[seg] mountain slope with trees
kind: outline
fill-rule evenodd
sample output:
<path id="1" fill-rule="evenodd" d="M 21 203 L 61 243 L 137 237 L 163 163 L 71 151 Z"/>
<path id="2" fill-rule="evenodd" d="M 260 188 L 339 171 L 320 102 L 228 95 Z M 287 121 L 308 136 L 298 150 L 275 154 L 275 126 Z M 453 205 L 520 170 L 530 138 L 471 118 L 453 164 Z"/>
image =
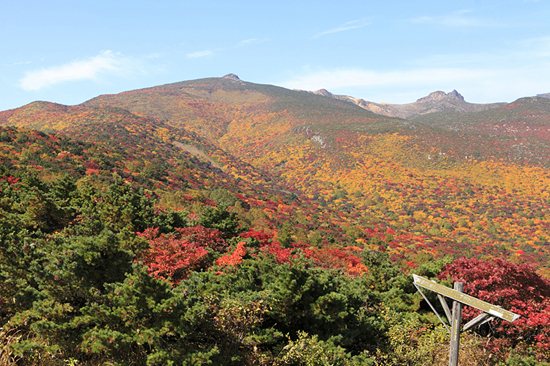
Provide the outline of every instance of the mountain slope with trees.
<path id="1" fill-rule="evenodd" d="M 342 100 L 244 82 L 234 76 L 197 80 L 98 97 L 75 107 L 38 101 L 14 110 L 0 112 L 0 244 L 0 339 L 0 363 L 24 365 L 172 364 L 282 365 L 286 364 L 383 365 L 445 363 L 447 336 L 412 284 L 411 272 L 445 282 L 463 279 L 473 284 L 466 290 L 521 313 L 522 321 L 511 327 L 498 323 L 464 336 L 463 365 L 543 364 L 550 356 L 549 306 L 543 296 L 550 293 L 548 236 L 550 197 L 548 159 L 509 159 L 504 141 L 516 137 L 512 130 L 499 133 L 482 126 L 526 122 L 517 138 L 547 144 L 544 133 L 532 133 L 532 126 L 544 126 L 548 114 L 543 100 L 523 99 L 495 111 L 467 115 L 468 120 L 408 121 L 374 114 Z M 507 282 L 515 281 L 517 294 L 502 290 Z"/>
<path id="2" fill-rule="evenodd" d="M 451 114 L 431 113 L 421 121 L 409 121 L 376 115 L 334 98 L 244 82 L 234 78 L 198 80 L 95 98 L 84 105 L 121 105 L 140 113 L 160 116 L 194 131 L 229 153 L 257 168 L 282 178 L 291 187 L 302 192 L 310 199 L 339 213 L 334 219 L 343 227 L 383 227 L 382 231 L 389 229 L 407 238 L 393 244 L 392 253 L 409 260 L 418 254 L 417 248 L 410 248 L 409 236 L 417 238 L 413 242 L 429 246 L 432 253 L 460 253 L 471 256 L 473 251 L 483 253 L 487 258 L 504 255 L 513 260 L 518 257 L 546 268 L 548 261 L 548 173 L 550 147 L 545 122 L 550 115 L 547 98 L 526 98 L 496 109 L 475 113 Z M 171 112 L 156 112 L 162 102 L 179 108 Z M 222 125 L 224 131 L 208 132 Z M 200 128 L 194 123 L 201 120 Z"/>

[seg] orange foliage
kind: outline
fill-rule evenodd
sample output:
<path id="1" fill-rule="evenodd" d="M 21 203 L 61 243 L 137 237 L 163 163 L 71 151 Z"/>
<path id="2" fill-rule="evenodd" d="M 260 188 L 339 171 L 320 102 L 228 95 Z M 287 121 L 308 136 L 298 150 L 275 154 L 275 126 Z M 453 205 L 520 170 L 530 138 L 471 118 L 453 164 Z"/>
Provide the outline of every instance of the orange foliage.
<path id="1" fill-rule="evenodd" d="M 244 255 L 246 255 L 247 251 L 245 247 L 246 242 L 242 241 L 237 244 L 236 248 L 232 253 L 224 255 L 216 260 L 215 264 L 219 266 L 236 266 L 236 264 L 241 263 L 243 260 Z"/>

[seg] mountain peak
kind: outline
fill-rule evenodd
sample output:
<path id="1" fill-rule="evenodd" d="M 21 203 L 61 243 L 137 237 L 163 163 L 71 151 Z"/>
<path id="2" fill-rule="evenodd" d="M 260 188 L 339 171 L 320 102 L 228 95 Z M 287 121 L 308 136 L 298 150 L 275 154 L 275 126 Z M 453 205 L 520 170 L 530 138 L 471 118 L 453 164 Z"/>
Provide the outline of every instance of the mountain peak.
<path id="1" fill-rule="evenodd" d="M 306 93 L 320 95 L 328 97 L 335 97 L 332 93 L 325 89 L 320 89 L 316 91 L 310 91 L 298 89 L 294 89 L 294 91 L 304 92 Z"/>
<path id="2" fill-rule="evenodd" d="M 325 89 L 321 89 L 316 91 L 310 91 L 295 89 L 294 90 L 308 93 L 321 95 L 347 101 L 375 113 L 393 117 L 408 119 L 418 115 L 446 111 L 451 111 L 470 112 L 486 110 L 498 107 L 506 103 L 475 104 L 466 102 L 463 97 L 458 91 L 454 90 L 448 93 L 441 91 L 435 91 L 426 96 L 419 99 L 415 103 L 399 104 L 375 103 L 361 99 L 343 95 L 334 95 Z"/>
<path id="3" fill-rule="evenodd" d="M 452 91 L 446 95 L 449 97 L 456 98 L 462 100 L 464 100 L 464 97 L 459 93 L 455 90 Z"/>
<path id="4" fill-rule="evenodd" d="M 459 93 L 455 90 L 452 91 L 448 93 L 446 93 L 442 91 L 436 91 L 429 94 L 428 96 L 418 99 L 417 102 L 432 102 L 445 100 L 456 99 L 464 101 L 464 97 Z"/>
<path id="5" fill-rule="evenodd" d="M 236 74 L 230 73 L 222 77 L 224 79 L 229 79 L 235 81 L 241 81 L 241 80 Z"/>
<path id="6" fill-rule="evenodd" d="M 312 93 L 324 96 L 331 97 L 334 95 L 327 90 L 325 89 L 320 89 Z"/>

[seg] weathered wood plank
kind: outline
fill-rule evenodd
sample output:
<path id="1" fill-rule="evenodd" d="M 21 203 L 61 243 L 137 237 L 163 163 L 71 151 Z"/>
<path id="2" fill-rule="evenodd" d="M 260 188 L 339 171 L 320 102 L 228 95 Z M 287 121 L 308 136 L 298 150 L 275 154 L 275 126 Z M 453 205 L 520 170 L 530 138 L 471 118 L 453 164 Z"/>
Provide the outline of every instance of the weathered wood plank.
<path id="1" fill-rule="evenodd" d="M 420 276 L 413 274 L 414 282 L 418 285 L 459 302 L 465 305 L 471 306 L 475 308 L 483 311 L 491 315 L 511 322 L 519 318 L 520 316 L 516 314 L 468 295 L 457 291 Z"/>

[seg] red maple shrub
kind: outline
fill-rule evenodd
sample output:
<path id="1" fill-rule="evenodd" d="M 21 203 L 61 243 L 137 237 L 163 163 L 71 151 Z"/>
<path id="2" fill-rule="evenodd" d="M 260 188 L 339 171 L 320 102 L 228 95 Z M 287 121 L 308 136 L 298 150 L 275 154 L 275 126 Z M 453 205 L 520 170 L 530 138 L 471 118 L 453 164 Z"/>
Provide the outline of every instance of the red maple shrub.
<path id="1" fill-rule="evenodd" d="M 319 265 L 325 268 L 340 269 L 344 269 L 348 275 L 359 276 L 368 273 L 368 269 L 354 253 L 362 251 L 360 247 L 348 247 L 341 249 L 316 248 L 304 243 L 294 243 L 291 248 L 284 248 L 279 241 L 275 240 L 273 234 L 268 233 L 261 231 L 250 230 L 239 235 L 244 238 L 250 238 L 250 247 L 257 247 L 265 252 L 274 256 L 276 263 L 289 263 L 292 259 L 297 257 L 300 252 L 307 258 L 311 258 Z"/>
<path id="2" fill-rule="evenodd" d="M 242 241 L 237 244 L 236 248 L 232 253 L 224 255 L 216 260 L 216 265 L 221 266 L 234 266 L 239 263 L 243 263 L 243 256 L 247 254 L 247 250 L 245 247 L 246 242 Z"/>
<path id="3" fill-rule="evenodd" d="M 176 233 L 166 234 L 159 234 L 159 228 L 149 228 L 138 235 L 149 240 L 150 248 L 144 255 L 142 259 L 143 263 L 148 267 L 148 272 L 156 278 L 170 279 L 173 284 L 176 285 L 188 276 L 189 272 L 207 268 L 212 264 L 211 252 L 223 252 L 228 244 L 221 237 L 221 233 L 219 230 L 206 228 L 200 225 L 196 226 L 183 228 L 176 228 Z"/>
<path id="4" fill-rule="evenodd" d="M 462 282 L 464 286 L 464 292 L 470 295 L 513 312 L 522 317 L 513 322 L 494 320 L 481 332 L 491 336 L 493 340 L 489 343 L 494 351 L 499 351 L 504 346 L 536 346 L 545 354 L 550 348 L 550 281 L 540 276 L 531 265 L 514 263 L 497 258 L 489 261 L 462 258 L 447 265 L 437 278 L 441 280 L 449 278 L 456 282 Z M 463 312 L 464 321 L 469 321 L 481 312 L 471 307 L 465 306 Z"/>

